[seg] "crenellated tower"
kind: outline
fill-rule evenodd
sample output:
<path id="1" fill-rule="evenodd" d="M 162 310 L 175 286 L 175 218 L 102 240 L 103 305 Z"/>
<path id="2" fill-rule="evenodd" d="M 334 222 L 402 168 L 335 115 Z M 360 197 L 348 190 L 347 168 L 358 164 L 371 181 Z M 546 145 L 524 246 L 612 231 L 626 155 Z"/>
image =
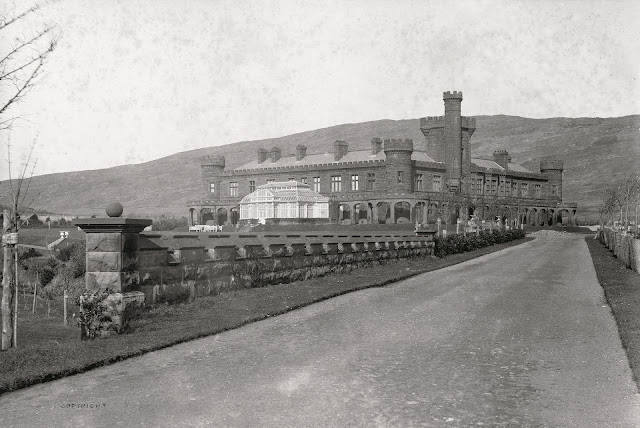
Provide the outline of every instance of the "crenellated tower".
<path id="1" fill-rule="evenodd" d="M 413 151 L 413 139 L 384 139 L 384 150 L 386 158 L 386 182 L 388 191 L 413 192 L 413 185 L 412 162 L 411 158 Z"/>
<path id="2" fill-rule="evenodd" d="M 563 161 L 559 160 L 540 160 L 540 172 L 548 177 L 548 197 L 562 201 L 562 183 Z"/>
<path id="3" fill-rule="evenodd" d="M 462 145 L 461 122 L 461 112 L 462 92 L 455 91 L 453 92 L 444 92 L 443 97 L 445 106 L 444 127 L 445 157 L 445 164 L 448 172 L 447 185 L 449 190 L 454 192 L 459 191 L 462 177 Z"/>
<path id="4" fill-rule="evenodd" d="M 224 156 L 204 156 L 200 158 L 203 190 L 203 196 L 207 199 L 213 200 L 220 199 L 221 177 L 225 168 L 225 160 Z"/>
<path id="5" fill-rule="evenodd" d="M 470 139 L 476 128 L 475 118 L 461 116 L 461 103 L 463 99 L 462 92 L 457 91 L 443 93 L 443 99 L 445 106 L 445 115 L 422 118 L 420 122 L 420 127 L 425 137 L 425 149 L 428 155 L 436 161 L 444 163 L 446 167 L 446 182 L 450 192 L 468 191 L 468 183 L 471 167 L 471 156 Z"/>

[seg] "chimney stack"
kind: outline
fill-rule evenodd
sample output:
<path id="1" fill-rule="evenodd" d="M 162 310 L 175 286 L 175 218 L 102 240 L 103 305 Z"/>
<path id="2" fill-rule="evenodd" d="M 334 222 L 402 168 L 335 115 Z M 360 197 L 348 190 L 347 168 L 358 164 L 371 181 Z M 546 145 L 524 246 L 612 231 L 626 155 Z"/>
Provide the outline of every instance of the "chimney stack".
<path id="1" fill-rule="evenodd" d="M 258 164 L 262 164 L 266 160 L 267 156 L 267 153 L 265 149 L 263 148 L 259 148 L 257 151 L 257 160 Z"/>
<path id="2" fill-rule="evenodd" d="M 271 159 L 273 163 L 277 162 L 281 157 L 281 151 L 279 147 L 274 147 L 271 149 L 270 156 Z"/>
<path id="3" fill-rule="evenodd" d="M 508 170 L 508 162 L 509 164 L 511 162 L 511 158 L 506 150 L 496 150 L 493 154 L 494 162 L 495 162 L 499 165 L 506 170 L 507 168 Z"/>
<path id="4" fill-rule="evenodd" d="M 376 137 L 371 140 L 371 147 L 372 151 L 371 154 L 373 155 L 377 155 L 382 149 L 382 141 L 381 139 Z"/>
<path id="5" fill-rule="evenodd" d="M 334 143 L 334 161 L 338 161 L 340 159 L 345 155 L 348 153 L 348 144 L 344 141 L 340 140 L 336 140 Z"/>
<path id="6" fill-rule="evenodd" d="M 307 147 L 303 145 L 297 145 L 296 150 L 296 161 L 299 161 L 303 159 L 306 155 Z"/>

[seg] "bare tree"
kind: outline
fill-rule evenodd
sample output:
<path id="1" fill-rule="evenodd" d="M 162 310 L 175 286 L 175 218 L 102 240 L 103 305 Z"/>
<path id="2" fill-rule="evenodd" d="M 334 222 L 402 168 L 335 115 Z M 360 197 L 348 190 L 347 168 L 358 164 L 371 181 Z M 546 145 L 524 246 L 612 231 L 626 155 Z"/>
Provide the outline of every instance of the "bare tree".
<path id="1" fill-rule="evenodd" d="M 34 86 L 50 53 L 54 51 L 57 43 L 54 27 L 44 24 L 26 35 L 22 27 L 30 25 L 29 21 L 50 1 L 37 1 L 30 6 L 21 10 L 0 11 L 0 37 L 8 41 L 8 52 L 0 52 L 0 132 L 8 132 L 20 117 L 12 115 L 11 108 L 21 101 Z M 8 137 L 7 158 L 11 196 L 10 208 L 3 211 L 3 262 L 2 299 L 0 307 L 2 314 L 1 350 L 6 350 L 10 347 L 17 348 L 17 272 L 12 269 L 13 261 L 17 261 L 17 252 L 16 248 L 19 225 L 19 214 L 23 208 L 30 206 L 33 201 L 28 199 L 29 186 L 36 162 L 32 160 L 34 141 L 15 181 L 11 175 L 11 143 Z M 32 168 L 29 178 L 25 181 L 28 168 Z"/>
<path id="2" fill-rule="evenodd" d="M 615 222 L 616 216 L 619 225 L 624 225 L 624 231 L 628 230 L 630 212 L 636 211 L 636 228 L 637 226 L 637 209 L 640 202 L 640 175 L 635 175 L 631 174 L 626 176 L 614 183 L 612 187 L 607 189 L 603 203 L 600 209 L 601 222 L 603 226 L 610 221 Z"/>
<path id="3" fill-rule="evenodd" d="M 18 117 L 11 115 L 9 110 L 24 97 L 35 84 L 49 54 L 54 51 L 58 40 L 53 27 L 44 23 L 41 28 L 35 30 L 27 37 L 18 30 L 18 35 L 12 37 L 10 29 L 39 12 L 49 1 L 37 2 L 30 7 L 21 11 L 7 12 L 0 14 L 0 37 L 13 40 L 9 43 L 9 52 L 0 52 L 0 92 L 2 96 L 0 100 L 0 131 L 10 129 Z"/>

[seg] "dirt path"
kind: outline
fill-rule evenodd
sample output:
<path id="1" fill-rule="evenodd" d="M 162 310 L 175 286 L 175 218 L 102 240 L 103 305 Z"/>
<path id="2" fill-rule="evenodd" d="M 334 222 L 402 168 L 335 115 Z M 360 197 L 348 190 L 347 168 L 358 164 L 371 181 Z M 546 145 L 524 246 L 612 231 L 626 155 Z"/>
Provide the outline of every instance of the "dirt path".
<path id="1" fill-rule="evenodd" d="M 640 425 L 640 403 L 612 316 L 604 300 L 582 235 L 550 236 L 382 288 L 352 293 L 219 335 L 187 343 L 90 372 L 0 396 L 2 426 L 236 426 L 241 427 L 418 426 L 632 427 Z"/>

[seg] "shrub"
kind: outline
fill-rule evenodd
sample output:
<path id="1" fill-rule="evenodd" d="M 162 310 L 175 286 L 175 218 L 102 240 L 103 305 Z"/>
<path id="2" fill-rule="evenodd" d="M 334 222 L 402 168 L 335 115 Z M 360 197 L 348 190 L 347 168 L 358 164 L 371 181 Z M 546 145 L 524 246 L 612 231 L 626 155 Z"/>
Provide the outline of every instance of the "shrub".
<path id="1" fill-rule="evenodd" d="M 74 300 L 74 304 L 81 307 L 80 313 L 77 321 L 82 329 L 82 338 L 94 338 L 96 335 L 101 323 L 105 320 L 104 310 L 105 308 L 104 301 L 112 292 L 108 287 L 107 289 L 95 291 L 87 291 L 78 296 Z"/>
<path id="2" fill-rule="evenodd" d="M 157 231 L 168 231 L 173 230 L 177 228 L 184 227 L 188 227 L 188 220 L 186 216 L 178 217 L 166 217 L 165 215 L 161 215 L 161 216 L 153 218 L 153 229 Z"/>
<path id="3" fill-rule="evenodd" d="M 34 248 L 29 248 L 25 250 L 23 250 L 19 249 L 18 254 L 18 259 L 20 263 L 29 259 L 42 256 L 42 254 Z"/>
<path id="4" fill-rule="evenodd" d="M 481 231 L 477 234 L 456 234 L 443 237 L 436 237 L 434 240 L 435 245 L 434 250 L 434 255 L 441 258 L 449 254 L 455 254 L 470 251 L 496 244 L 508 242 L 517 239 L 521 239 L 525 237 L 525 231 L 518 229 L 514 230 L 502 231 Z"/>
<path id="5" fill-rule="evenodd" d="M 81 244 L 75 243 L 70 243 L 64 246 L 57 247 L 55 250 L 55 257 L 59 260 L 63 262 L 67 262 L 71 260 L 78 252 L 84 252 L 84 248 Z"/>
<path id="6" fill-rule="evenodd" d="M 40 268 L 38 271 L 39 276 L 41 285 L 44 286 L 51 282 L 55 276 L 56 274 L 55 272 L 51 267 L 47 265 Z"/>

